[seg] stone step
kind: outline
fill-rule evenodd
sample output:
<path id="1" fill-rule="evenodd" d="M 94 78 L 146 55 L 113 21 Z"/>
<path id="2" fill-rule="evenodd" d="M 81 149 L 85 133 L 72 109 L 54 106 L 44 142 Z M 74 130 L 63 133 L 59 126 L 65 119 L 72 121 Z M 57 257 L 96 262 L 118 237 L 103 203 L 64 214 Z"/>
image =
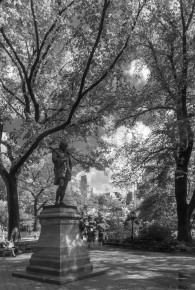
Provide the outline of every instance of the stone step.
<path id="1" fill-rule="evenodd" d="M 31 257 L 29 264 L 31 266 L 41 266 L 49 268 L 53 268 L 68 267 L 68 266 L 72 267 L 72 265 L 79 267 L 83 265 L 88 264 L 90 263 L 90 259 L 89 256 L 77 257 L 74 259 L 70 257 L 65 259 L 61 258 L 59 259 L 58 257 L 51 259 L 49 259 L 46 257 L 43 258 L 43 256 L 41 257 Z"/>
<path id="2" fill-rule="evenodd" d="M 67 274 L 81 272 L 85 273 L 86 272 L 91 272 L 93 269 L 93 265 L 91 264 L 84 264 L 86 265 L 79 267 L 75 266 L 69 267 L 71 266 L 61 268 L 59 269 L 54 268 L 50 267 L 38 266 L 32 266 L 30 265 L 26 267 L 27 272 L 32 273 L 40 273 L 48 275 L 61 276 L 63 276 Z"/>

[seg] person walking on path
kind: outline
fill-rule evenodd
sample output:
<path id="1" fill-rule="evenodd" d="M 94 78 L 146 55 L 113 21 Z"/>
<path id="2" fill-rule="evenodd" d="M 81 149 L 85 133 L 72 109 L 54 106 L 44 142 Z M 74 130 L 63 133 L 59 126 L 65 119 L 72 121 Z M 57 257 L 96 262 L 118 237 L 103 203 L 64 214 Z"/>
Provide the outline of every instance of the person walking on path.
<path id="1" fill-rule="evenodd" d="M 103 238 L 104 236 L 103 231 L 99 231 L 98 236 L 98 240 L 100 248 L 102 248 Z"/>
<path id="2" fill-rule="evenodd" d="M 90 214 L 88 217 L 87 235 L 88 248 L 91 248 L 94 244 L 95 240 L 95 236 L 96 224 L 92 216 Z"/>

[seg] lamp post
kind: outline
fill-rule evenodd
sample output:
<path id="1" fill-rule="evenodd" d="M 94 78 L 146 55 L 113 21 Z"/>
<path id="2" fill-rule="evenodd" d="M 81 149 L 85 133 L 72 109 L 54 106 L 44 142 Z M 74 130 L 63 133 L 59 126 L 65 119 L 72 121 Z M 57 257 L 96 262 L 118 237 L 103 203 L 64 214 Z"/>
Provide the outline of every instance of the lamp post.
<path id="1" fill-rule="evenodd" d="M 132 223 L 131 234 L 131 240 L 133 240 L 134 236 L 134 222 L 136 218 L 136 215 L 134 211 L 132 211 L 129 215 L 129 221 L 130 219 Z"/>

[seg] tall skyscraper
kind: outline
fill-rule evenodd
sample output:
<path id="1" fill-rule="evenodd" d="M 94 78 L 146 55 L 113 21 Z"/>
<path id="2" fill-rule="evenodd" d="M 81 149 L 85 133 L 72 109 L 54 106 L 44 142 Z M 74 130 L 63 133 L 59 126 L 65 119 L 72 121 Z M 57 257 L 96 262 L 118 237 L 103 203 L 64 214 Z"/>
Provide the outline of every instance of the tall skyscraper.
<path id="1" fill-rule="evenodd" d="M 85 175 L 81 176 L 80 185 L 80 190 L 83 197 L 87 197 L 88 193 L 88 188 L 87 177 L 88 176 Z"/>
<path id="2" fill-rule="evenodd" d="M 129 205 L 131 203 L 133 195 L 132 192 L 128 192 L 127 194 L 126 201 L 126 205 Z"/>

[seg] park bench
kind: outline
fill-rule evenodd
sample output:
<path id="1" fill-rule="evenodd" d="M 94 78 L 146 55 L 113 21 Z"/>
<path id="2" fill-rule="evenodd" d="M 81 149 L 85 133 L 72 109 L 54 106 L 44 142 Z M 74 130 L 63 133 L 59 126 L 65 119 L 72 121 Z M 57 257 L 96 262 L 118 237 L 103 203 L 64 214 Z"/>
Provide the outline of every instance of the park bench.
<path id="1" fill-rule="evenodd" d="M 37 240 L 27 241 L 29 240 L 23 240 L 25 241 L 20 241 L 15 243 L 15 244 L 18 248 L 20 251 L 25 252 L 32 252 L 34 248 L 35 244 L 36 246 Z"/>
<path id="2" fill-rule="evenodd" d="M 12 255 L 12 253 L 10 249 L 2 248 L 0 248 L 0 256 L 4 256 L 3 257 Z"/>

